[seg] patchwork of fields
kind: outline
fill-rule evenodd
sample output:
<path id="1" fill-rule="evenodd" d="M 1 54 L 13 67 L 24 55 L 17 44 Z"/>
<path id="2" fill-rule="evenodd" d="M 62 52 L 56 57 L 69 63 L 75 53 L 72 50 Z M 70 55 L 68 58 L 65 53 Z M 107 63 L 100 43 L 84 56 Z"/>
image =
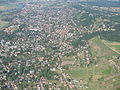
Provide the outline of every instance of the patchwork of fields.
<path id="1" fill-rule="evenodd" d="M 84 84 L 88 84 L 90 88 L 88 89 L 84 89 L 87 90 L 116 90 L 114 89 L 119 88 L 120 83 L 119 72 L 119 68 L 118 64 L 119 65 L 116 61 L 115 56 L 118 56 L 119 54 L 120 43 L 116 42 L 111 42 L 99 39 L 101 38 L 99 37 L 95 37 L 89 40 L 90 46 L 90 48 L 92 52 L 92 56 L 93 58 L 95 57 L 100 58 L 98 59 L 96 64 L 89 67 L 85 67 L 73 66 L 69 65 L 69 69 L 64 72 L 68 74 L 74 79 L 83 81 L 80 83 Z M 66 59 L 70 59 L 70 61 L 74 60 L 74 59 L 69 57 Z M 65 58 L 64 60 L 66 60 Z"/>

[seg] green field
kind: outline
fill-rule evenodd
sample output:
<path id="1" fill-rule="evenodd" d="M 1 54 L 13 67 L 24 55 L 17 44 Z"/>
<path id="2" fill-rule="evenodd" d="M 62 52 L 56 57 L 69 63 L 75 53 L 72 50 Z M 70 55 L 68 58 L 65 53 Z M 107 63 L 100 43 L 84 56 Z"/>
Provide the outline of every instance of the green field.
<path id="1" fill-rule="evenodd" d="M 91 66 L 87 67 L 71 66 L 70 65 L 68 70 L 65 70 L 65 73 L 69 74 L 72 78 L 78 80 L 82 80 L 81 84 L 88 84 L 89 88 L 87 89 L 83 89 L 86 90 L 117 90 L 115 89 L 119 88 L 120 84 L 119 71 L 117 70 L 119 70 L 116 61 L 115 63 L 115 59 L 114 56 L 118 56 L 119 54 L 108 46 L 108 44 L 112 45 L 116 45 L 113 47 L 119 48 L 119 43 L 114 42 L 110 42 L 106 41 L 106 42 L 100 39 L 100 37 L 96 36 L 98 37 L 95 37 L 89 40 L 90 45 L 90 49 L 92 53 L 92 56 L 93 58 L 96 57 L 97 63 Z"/>
<path id="2" fill-rule="evenodd" d="M 68 56 L 67 58 L 67 56 L 63 58 L 63 61 L 74 61 L 74 60 L 73 56 Z"/>
<path id="3" fill-rule="evenodd" d="M 109 67 L 109 60 L 113 59 L 114 61 L 113 56 L 118 56 L 119 54 L 107 46 L 106 45 L 99 37 L 94 37 L 96 38 L 91 38 L 93 39 L 89 40 L 90 45 L 90 49 L 92 53 L 92 57 L 97 57 L 98 62 L 97 63 L 98 67 L 92 66 L 88 68 L 86 67 L 87 68 L 76 67 L 72 67 L 72 69 L 71 69 L 64 71 L 72 76 L 70 77 L 73 77 L 75 79 L 88 79 L 91 74 L 99 75 L 104 76 L 108 75 L 113 73 L 114 75 L 115 71 L 113 68 L 114 67 Z M 69 60 L 67 61 L 72 60 L 74 59 L 71 58 L 64 58 L 64 60 Z"/>
<path id="4" fill-rule="evenodd" d="M 83 68 L 81 67 L 72 67 L 72 69 L 66 70 L 65 73 L 69 74 L 72 78 L 78 80 L 82 80 L 81 84 L 88 84 L 89 88 L 90 89 L 84 89 L 87 90 L 106 90 L 104 89 L 108 90 L 112 90 L 114 87 L 112 82 L 111 84 L 111 80 L 107 81 L 103 80 L 107 77 L 109 77 L 109 76 L 114 74 L 115 73 L 114 70 L 115 72 L 114 68 L 105 66 L 106 67 L 103 67 L 99 66 L 103 63 L 99 63 L 97 67 L 95 66 Z M 113 83 L 115 84 L 119 84 L 119 80 L 117 76 L 116 78 L 117 80 Z M 113 77 L 112 79 L 114 79 Z"/>
<path id="5" fill-rule="evenodd" d="M 120 53 L 120 43 L 118 42 L 112 42 L 104 40 L 102 41 L 110 48 L 118 53 Z"/>
<path id="6" fill-rule="evenodd" d="M 104 75 L 108 75 L 112 73 L 112 68 L 110 68 L 112 67 L 108 68 L 102 71 L 102 72 Z"/>
<path id="7" fill-rule="evenodd" d="M 16 5 L 14 4 L 0 4 L 0 11 L 7 10 L 8 9 L 12 9 L 16 8 Z"/>
<path id="8" fill-rule="evenodd" d="M 76 66 L 78 67 L 72 67 L 68 70 L 65 71 L 65 73 L 69 73 L 67 74 L 72 75 L 70 76 L 74 79 L 80 80 L 81 79 L 87 82 L 88 80 L 91 76 L 92 75 L 96 75 L 94 76 L 98 75 L 101 76 L 102 74 L 102 68 L 94 66 L 88 67 L 82 67 Z"/>
<path id="9" fill-rule="evenodd" d="M 112 58 L 112 56 L 116 56 L 119 55 L 119 54 L 107 46 L 99 37 L 94 37 L 96 38 L 93 38 L 90 40 L 89 41 L 92 53 L 93 56 L 101 57 Z"/>
<path id="10" fill-rule="evenodd" d="M 8 24 L 8 22 L 2 21 L 0 21 L 0 28 L 1 28 L 6 25 Z"/>
<path id="11" fill-rule="evenodd" d="M 115 77 L 113 77 L 110 79 L 106 80 L 106 78 L 108 78 L 112 76 L 112 75 L 116 75 L 120 73 L 116 73 L 116 69 L 115 71 L 114 67 L 110 66 L 112 67 L 109 67 L 110 63 L 109 65 L 109 61 L 105 60 L 106 61 L 101 61 L 96 65 L 98 66 L 83 67 L 85 68 L 81 67 L 77 66 L 78 67 L 71 66 L 69 70 L 65 70 L 65 73 L 69 74 L 72 78 L 72 79 L 81 80 L 82 80 L 81 84 L 86 84 L 90 87 L 87 89 L 83 89 L 86 90 L 115 90 L 116 87 L 120 85 L 120 81 L 119 83 L 120 79 L 119 76 Z"/>
<path id="12" fill-rule="evenodd" d="M 0 15 L 0 29 L 1 28 L 8 24 L 10 22 L 2 21 L 1 19 L 5 18 L 4 17 L 3 15 Z"/>

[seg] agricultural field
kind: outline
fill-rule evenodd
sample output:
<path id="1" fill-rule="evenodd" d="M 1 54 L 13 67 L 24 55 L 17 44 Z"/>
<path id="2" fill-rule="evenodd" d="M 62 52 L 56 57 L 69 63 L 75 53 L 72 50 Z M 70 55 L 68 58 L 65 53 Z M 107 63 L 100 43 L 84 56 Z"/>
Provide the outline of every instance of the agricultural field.
<path id="1" fill-rule="evenodd" d="M 0 28 L 1 28 L 6 25 L 8 24 L 8 22 L 2 21 L 0 21 Z"/>
<path id="2" fill-rule="evenodd" d="M 0 15 L 0 28 L 1 28 L 8 24 L 8 22 L 4 21 L 1 20 L 5 17 L 2 15 Z M 1 10 L 1 5 L 0 8 Z"/>
<path id="3" fill-rule="evenodd" d="M 16 8 L 16 5 L 14 4 L 0 4 L 0 11 L 9 10 L 7 9 L 12 9 Z"/>
<path id="4" fill-rule="evenodd" d="M 0 20 L 0 35 L 1 41 L 0 46 L 2 47 L 0 52 L 2 57 L 0 61 L 1 69 L 0 73 L 2 74 L 0 78 L 1 78 L 0 83 L 0 90 L 8 89 L 10 90 L 16 88 L 22 90 L 26 89 L 29 90 L 39 89 L 46 90 L 120 90 L 120 38 L 119 40 L 120 32 L 120 27 L 119 16 L 114 16 L 120 13 L 114 13 L 109 11 L 102 7 L 91 6 L 85 2 L 79 2 L 79 0 L 72 0 L 72 2 L 68 0 L 55 0 L 55 2 L 50 0 L 45 1 L 35 2 L 40 0 L 5 0 L 5 3 L 3 4 L 0 3 L 0 13 L 1 11 Z"/>
<path id="5" fill-rule="evenodd" d="M 79 80 L 83 81 L 80 83 L 83 84 L 87 84 L 89 87 L 89 89 L 84 89 L 87 90 L 117 90 L 118 87 L 119 89 L 120 82 L 119 82 L 120 80 L 119 75 L 120 77 L 119 72 L 119 68 L 120 68 L 118 63 L 116 61 L 115 56 L 119 56 L 119 53 L 118 53 L 114 50 L 107 45 L 115 45 L 114 48 L 117 44 L 118 45 L 120 44 L 116 42 L 111 42 L 103 40 L 102 41 L 98 35 L 97 37 L 95 37 L 89 40 L 90 48 L 92 55 L 92 57 L 95 61 L 95 63 L 88 67 L 84 67 L 76 66 L 75 64 L 73 65 L 68 65 L 69 68 L 63 72 L 65 72 L 65 73 L 70 75 L 72 79 L 80 81 Z M 64 58 L 64 60 L 71 60 L 69 61 L 75 60 L 70 57 L 68 58 Z M 80 59 L 84 58 L 85 57 L 81 57 Z M 78 56 L 80 56 L 79 54 Z M 118 50 L 118 47 L 117 48 Z"/>
<path id="6" fill-rule="evenodd" d="M 86 90 L 106 90 L 104 89 L 109 90 L 113 90 L 113 88 L 116 88 L 119 84 L 120 78 L 118 77 L 114 77 L 114 75 L 118 75 L 119 77 L 119 74 L 115 74 L 116 72 L 116 70 L 111 66 L 110 68 L 108 65 L 108 61 L 106 61 L 102 62 L 104 61 L 100 62 L 95 66 L 87 67 L 86 68 L 84 67 L 85 68 L 81 67 L 77 67 L 79 66 L 75 67 L 71 66 L 69 70 L 65 70 L 65 73 L 69 74 L 72 78 L 72 79 L 80 81 L 78 80 L 81 80 L 81 84 L 87 84 L 89 87 L 89 89 L 83 89 Z M 114 79 L 115 78 L 117 79 L 113 82 L 112 82 Z M 113 84 L 114 82 L 114 86 Z M 104 64 L 105 63 L 107 64 Z M 102 64 L 104 65 L 101 65 Z M 113 78 L 110 78 L 111 77 Z"/>
<path id="7" fill-rule="evenodd" d="M 65 71 L 66 74 L 67 72 L 70 76 L 71 74 L 71 76 L 73 79 L 77 79 L 77 80 L 81 79 L 87 82 L 89 77 L 92 73 L 92 69 L 90 68 L 85 68 L 75 67 L 71 67 L 70 69 Z"/>
<path id="8" fill-rule="evenodd" d="M 116 56 L 120 54 L 118 53 L 107 46 L 100 38 L 101 37 L 96 37 L 94 38 L 93 38 L 90 40 L 89 41 L 92 53 L 93 56 L 101 57 L 105 57 L 106 59 L 110 59 L 114 56 Z"/>
<path id="9" fill-rule="evenodd" d="M 118 42 L 112 42 L 104 40 L 103 41 L 107 46 L 113 50 L 118 53 L 120 53 L 120 43 Z"/>
<path id="10" fill-rule="evenodd" d="M 64 57 L 62 62 L 62 66 L 72 64 L 74 64 L 74 60 L 75 60 L 73 56 L 69 56 L 67 57 L 68 56 Z"/>
<path id="11" fill-rule="evenodd" d="M 69 56 L 67 57 L 66 55 L 63 59 L 63 61 L 74 61 L 74 57 L 73 56 Z"/>

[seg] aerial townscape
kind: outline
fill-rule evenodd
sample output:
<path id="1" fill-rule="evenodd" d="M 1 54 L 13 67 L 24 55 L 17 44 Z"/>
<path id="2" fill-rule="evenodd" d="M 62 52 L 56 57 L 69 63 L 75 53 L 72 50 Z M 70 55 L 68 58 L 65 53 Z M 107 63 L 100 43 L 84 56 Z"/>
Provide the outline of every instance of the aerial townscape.
<path id="1" fill-rule="evenodd" d="M 120 90 L 120 0 L 0 0 L 0 90 Z"/>

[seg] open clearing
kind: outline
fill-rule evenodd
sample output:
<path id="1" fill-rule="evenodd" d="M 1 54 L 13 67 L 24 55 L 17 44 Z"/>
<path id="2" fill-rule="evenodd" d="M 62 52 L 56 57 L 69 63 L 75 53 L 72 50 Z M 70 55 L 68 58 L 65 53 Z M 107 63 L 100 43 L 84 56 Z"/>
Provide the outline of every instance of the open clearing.
<path id="1" fill-rule="evenodd" d="M 114 56 L 118 56 L 119 54 L 108 46 L 108 44 L 115 46 L 118 45 L 119 47 L 120 43 L 114 42 L 109 42 L 109 43 L 102 40 L 98 37 L 96 37 L 89 40 L 90 45 L 90 49 L 92 53 L 92 57 L 96 57 L 98 61 L 97 64 L 89 67 L 87 67 L 71 66 L 70 65 L 68 70 L 65 70 L 65 73 L 69 74 L 72 78 L 78 80 L 82 80 L 81 84 L 86 83 L 90 84 L 89 85 L 89 89 L 84 89 L 87 90 L 116 90 L 116 88 L 120 88 L 119 85 L 120 87 L 120 80 L 119 76 L 118 69 L 116 69 L 114 65 L 115 65 Z M 65 61 L 69 59 L 68 58 L 64 58 Z M 70 61 L 74 60 L 74 58 L 72 59 L 69 58 Z M 79 54 L 78 56 L 80 56 Z"/>
<path id="2" fill-rule="evenodd" d="M 102 40 L 108 47 L 120 54 L 120 43 L 118 42 L 113 42 Z"/>
<path id="3" fill-rule="evenodd" d="M 89 89 L 84 89 L 87 90 L 113 90 L 113 88 L 115 88 L 120 83 L 119 80 L 120 80 L 119 77 L 116 77 L 116 80 L 112 83 L 111 83 L 113 79 L 114 81 L 114 77 L 108 80 L 103 80 L 106 78 L 112 77 L 113 74 L 114 76 L 114 68 L 105 66 L 106 67 L 99 67 L 100 63 L 98 66 L 93 66 L 84 68 L 80 67 L 72 67 L 68 70 L 65 70 L 65 73 L 69 74 L 72 78 L 78 80 L 82 80 L 81 84 L 85 84 L 83 83 L 89 84 Z M 114 82 L 114 87 L 113 85 Z"/>
<path id="4" fill-rule="evenodd" d="M 16 7 L 16 5 L 4 4 L 0 4 L 0 11 L 11 9 L 17 8 Z"/>
<path id="5" fill-rule="evenodd" d="M 93 57 L 94 56 L 101 57 L 107 57 L 112 58 L 112 56 L 116 56 L 120 54 L 118 53 L 107 46 L 100 38 L 101 37 L 96 37 L 94 38 L 93 38 L 90 40 L 89 41 L 92 52 Z"/>
<path id="6" fill-rule="evenodd" d="M 8 24 L 8 22 L 2 21 L 0 21 L 0 28 L 1 28 L 6 25 Z"/>

